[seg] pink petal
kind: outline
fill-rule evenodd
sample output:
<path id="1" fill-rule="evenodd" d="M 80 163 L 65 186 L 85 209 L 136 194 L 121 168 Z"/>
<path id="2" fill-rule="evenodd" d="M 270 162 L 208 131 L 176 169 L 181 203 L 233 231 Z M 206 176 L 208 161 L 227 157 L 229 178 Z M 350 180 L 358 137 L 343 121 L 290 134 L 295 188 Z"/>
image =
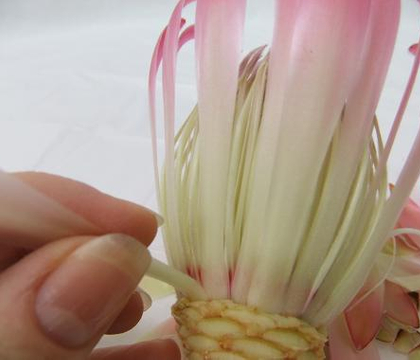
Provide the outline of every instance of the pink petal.
<path id="1" fill-rule="evenodd" d="M 359 302 L 357 301 L 362 297 L 366 290 L 362 289 L 349 306 L 345 313 L 345 317 L 350 335 L 354 345 L 357 350 L 363 349 L 374 339 L 378 332 L 381 325 L 381 321 L 384 311 L 384 286 L 382 284 L 378 287 L 365 298 Z M 365 315 L 369 313 L 369 317 Z M 352 304 L 357 304 L 353 306 Z"/>
<path id="2" fill-rule="evenodd" d="M 361 150 L 366 142 L 366 135 L 370 136 L 371 130 L 372 122 L 383 86 L 385 81 L 395 42 L 399 22 L 400 6 L 400 1 L 388 0 L 386 1 L 372 1 L 370 12 L 370 35 L 367 40 L 367 48 L 360 78 L 354 89 L 346 107 L 344 122 L 346 135 L 343 140 L 344 141 L 343 152 L 348 154 L 342 161 L 348 161 L 350 155 L 354 155 L 350 158 L 352 164 L 358 161 L 357 151 L 349 151 L 359 146 Z M 378 63 L 378 59 L 382 60 Z"/>
<path id="3" fill-rule="evenodd" d="M 264 112 L 259 135 L 264 141 L 259 142 L 255 154 L 254 187 L 250 196 L 249 217 L 256 220 L 244 227 L 245 242 L 249 241 L 274 244 L 270 247 L 260 246 L 260 252 L 265 261 L 257 265 L 253 281 L 259 285 L 250 287 L 252 302 L 262 304 L 271 311 L 281 310 L 291 314 L 302 312 L 317 270 L 331 244 L 317 239 L 306 239 L 304 235 L 313 200 L 317 190 L 315 181 L 318 176 L 342 111 L 358 73 L 365 40 L 364 32 L 368 26 L 369 1 L 354 1 L 308 0 L 304 4 L 300 1 L 277 1 L 272 45 L 270 53 Z M 280 289 L 275 289 L 267 272 L 271 271 L 283 274 L 288 279 L 296 268 L 291 282 L 283 282 Z M 287 243 L 291 250 L 286 253 L 280 250 Z M 244 268 L 249 259 L 244 259 L 241 264 Z M 300 262 L 311 265 L 301 267 Z M 322 229 L 332 227 L 322 224 Z M 299 253 L 299 249 L 304 249 L 305 254 Z M 249 258 L 254 258 L 254 254 L 249 254 Z M 271 225 L 279 223 L 281 227 Z M 303 240 L 307 246 L 301 246 Z"/>
<path id="4" fill-rule="evenodd" d="M 373 341 L 361 351 L 355 350 L 352 344 L 345 321 L 344 316 L 340 315 L 328 328 L 329 338 L 329 350 L 330 360 L 380 360 L 379 353 Z"/>
<path id="5" fill-rule="evenodd" d="M 159 178 L 159 169 L 157 155 L 157 144 L 156 121 L 156 81 L 157 73 L 161 64 L 163 55 L 163 48 L 167 27 L 165 27 L 158 40 L 153 53 L 149 71 L 148 82 L 149 108 L 151 131 L 152 147 L 154 168 L 155 174 L 156 190 L 159 194 L 160 189 L 158 180 Z M 183 45 L 194 37 L 194 26 L 190 25 L 181 35 L 179 41 L 178 50 L 180 50 Z M 181 18 L 181 29 L 185 23 L 185 20 Z M 157 196 L 160 198 L 160 195 Z"/>
<path id="6" fill-rule="evenodd" d="M 195 33 L 195 27 L 194 25 L 190 25 L 182 32 L 179 38 L 178 52 L 188 41 L 189 41 L 194 39 Z"/>
<path id="7" fill-rule="evenodd" d="M 174 158 L 174 135 L 175 131 L 174 127 L 175 115 L 175 87 L 177 54 L 179 46 L 179 35 L 182 25 L 182 10 L 185 5 L 185 1 L 181 0 L 177 5 L 173 12 L 167 27 L 163 43 L 162 66 L 163 95 L 165 132 L 165 160 L 167 163 L 166 173 L 167 179 L 167 189 L 170 199 L 175 199 L 173 184 L 174 170 L 173 166 Z M 168 212 L 176 217 L 176 213 L 172 202 L 168 202 Z"/>
<path id="8" fill-rule="evenodd" d="M 179 231 L 178 212 L 176 208 L 176 204 L 177 194 L 174 187 L 174 138 L 175 128 L 174 124 L 175 120 L 175 92 L 176 64 L 177 54 L 180 48 L 184 43 L 192 38 L 194 34 L 193 28 L 189 28 L 180 36 L 181 29 L 186 21 L 181 17 L 183 8 L 194 0 L 180 0 L 176 6 L 172 14 L 168 25 L 161 35 L 156 46 L 152 59 L 149 74 L 149 100 L 154 169 L 155 171 L 156 188 L 159 196 L 159 174 L 157 154 L 156 111 L 155 107 L 156 99 L 156 74 L 162 61 L 163 94 L 164 116 L 165 146 L 166 172 L 165 173 L 165 190 L 171 200 L 167 204 L 167 220 L 173 224 L 174 240 L 175 246 L 181 246 Z M 173 265 L 180 269 L 184 269 L 185 265 L 179 261 Z"/>
<path id="9" fill-rule="evenodd" d="M 157 73 L 161 63 L 162 59 L 163 44 L 166 32 L 166 27 L 162 32 L 158 40 L 153 53 L 149 71 L 148 84 L 149 112 L 151 132 L 152 147 L 154 170 L 155 184 L 155 188 L 157 192 L 159 198 L 160 198 L 159 173 L 159 168 L 157 154 L 157 143 L 156 120 L 156 81 Z"/>
<path id="10" fill-rule="evenodd" d="M 322 276 L 334 273 L 348 267 L 341 262 L 331 261 L 336 254 L 328 251 L 332 248 L 326 239 L 335 239 L 335 228 L 330 224 L 336 224 L 343 208 L 360 160 L 361 154 L 371 134 L 372 122 L 391 57 L 399 18 L 399 4 L 395 1 L 377 1 L 365 2 L 353 1 L 345 3 L 357 6 L 371 6 L 367 11 L 354 20 L 354 28 L 363 29 L 363 15 L 370 14 L 367 35 L 366 42 L 362 60 L 356 58 L 341 62 L 341 66 L 350 66 L 347 61 L 362 65 L 352 74 L 357 81 L 351 83 L 350 93 L 346 99 L 346 105 L 341 129 L 343 134 L 334 151 L 334 161 L 329 174 L 332 185 L 328 189 L 328 197 L 323 195 L 321 201 L 324 212 L 317 212 L 317 223 L 313 224 L 311 229 L 314 239 L 305 238 L 304 252 L 300 252 L 298 262 L 294 264 L 294 268 L 303 270 L 295 272 L 287 293 L 292 295 L 296 298 L 290 297 L 290 310 L 303 309 L 308 312 L 319 313 L 314 307 L 309 305 L 309 299 L 312 304 L 323 304 L 332 300 L 331 289 L 318 288 L 323 280 L 320 276 L 314 283 L 312 276 L 316 276 L 321 263 L 326 264 Z M 329 124 L 325 115 L 319 123 L 314 116 L 312 135 L 322 128 L 324 138 L 317 141 L 316 150 L 308 150 L 307 141 L 297 142 L 301 148 L 305 143 L 305 151 L 311 152 L 311 158 L 320 153 L 325 141 L 328 137 Z M 317 175 L 306 175 L 312 165 L 308 165 L 306 169 L 295 173 L 296 178 L 292 186 L 285 187 L 291 199 L 297 198 L 300 194 L 293 192 L 294 184 L 298 184 L 298 176 L 312 180 Z M 353 288 L 359 287 L 369 269 L 359 267 L 360 275 L 352 274 Z M 305 222 L 302 211 L 312 195 L 305 195 L 301 204 L 294 204 L 301 212 L 293 215 Z M 306 129 L 302 131 L 298 126 L 300 122 L 296 121 L 291 130 L 282 131 L 289 136 L 295 131 L 305 134 L 311 132 Z M 338 93 L 333 96 L 327 96 L 329 109 L 336 111 L 333 106 L 339 103 Z M 352 253 L 348 253 L 344 261 L 349 265 L 354 259 L 359 257 Z M 303 296 L 312 285 L 311 292 L 307 295 L 303 306 L 296 294 Z M 299 241 L 289 241 L 296 247 L 300 246 Z M 298 165 L 290 164 L 287 173 Z M 311 184 L 302 186 L 309 192 Z M 270 209 L 274 219 L 278 212 Z M 313 164 L 319 164 L 319 159 L 312 160 Z M 285 224 L 292 224 L 292 220 L 286 219 Z M 363 263 L 371 265 L 370 261 L 363 260 Z M 348 45 L 346 40 L 342 39 L 342 44 Z M 325 262 L 327 254 L 331 260 Z M 341 89 L 347 89 L 344 85 L 340 84 Z M 285 153 L 284 147 L 278 153 Z M 332 284 L 327 279 L 324 284 Z M 339 6 L 340 2 L 336 1 L 335 6 Z M 334 43 L 335 49 L 340 46 Z M 338 209 L 331 211 L 332 206 Z M 371 254 L 378 253 L 376 249 Z M 338 313 L 343 308 L 337 308 Z M 306 265 L 301 267 L 300 262 Z M 334 317 L 338 314 L 329 314 Z M 282 258 L 279 263 L 284 263 Z M 353 48 L 357 48 L 354 43 Z"/>
<path id="11" fill-rule="evenodd" d="M 359 304 L 350 310 L 345 312 L 345 316 L 352 341 L 356 349 L 359 350 L 364 349 L 375 337 L 379 330 L 381 318 L 383 314 L 383 299 L 381 295 L 380 299 L 377 294 L 373 293 Z M 369 313 L 369 317 L 365 315 Z"/>
<path id="12" fill-rule="evenodd" d="M 201 262 L 203 283 L 212 298 L 225 298 L 229 292 L 228 267 L 225 260 L 233 258 L 233 254 L 225 252 L 224 232 L 226 217 L 226 201 L 229 165 L 229 154 L 232 140 L 231 136 L 237 88 L 246 2 L 242 0 L 202 0 L 197 2 L 195 31 L 196 43 L 197 77 L 199 125 L 199 170 L 200 178 L 198 190 L 200 194 L 199 214 L 201 233 L 204 237 L 201 242 L 203 246 L 200 252 L 207 254 L 211 252 L 212 256 L 204 256 Z"/>
<path id="13" fill-rule="evenodd" d="M 410 326 L 417 329 L 420 325 L 419 321 L 419 317 L 416 305 L 412 298 L 408 294 L 402 287 L 396 284 L 389 281 L 385 281 L 385 309 L 388 316 L 394 320 L 404 325 Z"/>
<path id="14" fill-rule="evenodd" d="M 381 175 L 384 169 L 392 147 L 395 139 L 409 100 L 415 83 L 419 68 L 420 62 L 420 53 L 415 53 L 416 56 L 411 69 L 409 78 L 399 106 L 391 129 L 386 142 L 385 147 L 380 159 L 378 171 L 378 180 Z"/>

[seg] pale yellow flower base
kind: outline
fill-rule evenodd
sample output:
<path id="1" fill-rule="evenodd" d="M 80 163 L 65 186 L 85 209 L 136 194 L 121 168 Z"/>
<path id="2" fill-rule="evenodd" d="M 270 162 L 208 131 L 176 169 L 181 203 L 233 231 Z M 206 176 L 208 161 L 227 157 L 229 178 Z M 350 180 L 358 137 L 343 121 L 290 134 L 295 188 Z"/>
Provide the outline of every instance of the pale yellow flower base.
<path id="1" fill-rule="evenodd" d="M 327 339 L 325 334 L 297 318 L 265 313 L 253 307 L 237 304 L 229 300 L 191 301 L 183 297 L 172 308 L 173 315 L 179 326 L 178 332 L 183 344 L 186 357 L 190 360 L 250 360 L 283 359 L 310 360 L 325 359 L 324 346 Z"/>

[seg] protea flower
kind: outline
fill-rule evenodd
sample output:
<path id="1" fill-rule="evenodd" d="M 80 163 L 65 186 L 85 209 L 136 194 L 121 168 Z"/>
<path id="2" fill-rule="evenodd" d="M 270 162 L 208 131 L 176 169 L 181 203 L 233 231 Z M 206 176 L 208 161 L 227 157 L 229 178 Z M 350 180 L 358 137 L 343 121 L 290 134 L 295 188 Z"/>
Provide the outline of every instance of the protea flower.
<path id="1" fill-rule="evenodd" d="M 375 112 L 391 58 L 398 27 L 400 4 L 399 0 L 278 0 L 275 5 L 275 23 L 271 45 L 253 50 L 241 60 L 241 41 L 246 8 L 245 0 L 196 0 L 195 24 L 184 28 L 183 8 L 193 1 L 180 0 L 157 44 L 152 60 L 149 79 L 151 118 L 156 176 L 161 210 L 165 218 L 164 237 L 170 265 L 179 271 L 170 271 L 163 266 L 152 266 L 151 272 L 177 287 L 179 299 L 173 310 L 187 357 L 193 359 L 324 359 L 324 344 L 329 340 L 330 356 L 335 359 L 350 359 L 359 354 L 360 358 L 373 359 L 378 356 L 369 343 L 376 333 L 364 336 L 356 351 L 346 339 L 348 335 L 344 319 L 352 311 L 350 303 L 355 296 L 376 296 L 384 287 L 374 288 L 381 277 L 372 269 L 395 224 L 420 172 L 420 135 L 416 139 L 392 192 L 387 190 L 386 163 L 405 108 L 420 60 L 417 53 L 409 81 L 387 142 L 383 144 Z M 198 102 L 175 136 L 175 91 L 177 54 L 184 42 L 195 40 Z M 165 162 L 160 178 L 156 147 L 156 75 L 162 66 L 165 145 Z M 359 317 L 349 327 L 351 333 L 362 328 Z"/>

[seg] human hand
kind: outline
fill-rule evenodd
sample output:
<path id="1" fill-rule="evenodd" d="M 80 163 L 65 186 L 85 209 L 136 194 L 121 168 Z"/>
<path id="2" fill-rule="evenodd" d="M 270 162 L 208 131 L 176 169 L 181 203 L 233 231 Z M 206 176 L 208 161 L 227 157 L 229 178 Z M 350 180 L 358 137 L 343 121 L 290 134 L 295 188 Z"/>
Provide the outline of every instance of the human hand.
<path id="1" fill-rule="evenodd" d="M 135 290 L 150 263 L 151 259 L 146 247 L 154 239 L 157 229 L 157 220 L 154 214 L 146 209 L 128 202 L 110 197 L 82 183 L 52 175 L 37 173 L 19 173 L 14 175 L 22 181 L 58 202 L 93 224 L 99 231 L 94 234 L 83 234 L 62 239 L 55 239 L 43 246 L 35 249 L 31 239 L 22 239 L 20 235 L 0 230 L 0 359 L 51 359 L 70 360 L 89 359 L 93 360 L 166 359 L 180 359 L 179 349 L 172 340 L 161 340 L 91 351 L 104 333 L 118 333 L 126 331 L 133 327 L 141 317 L 143 310 L 142 298 Z M 13 246 L 18 242 L 22 247 Z"/>

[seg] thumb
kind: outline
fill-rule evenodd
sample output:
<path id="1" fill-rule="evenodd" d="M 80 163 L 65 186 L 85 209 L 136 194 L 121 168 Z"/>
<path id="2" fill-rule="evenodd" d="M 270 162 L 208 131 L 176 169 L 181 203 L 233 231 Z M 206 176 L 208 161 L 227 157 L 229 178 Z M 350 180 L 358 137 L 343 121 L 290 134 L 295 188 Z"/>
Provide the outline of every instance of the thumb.
<path id="1" fill-rule="evenodd" d="M 145 246 L 131 237 L 114 234 L 95 238 L 89 237 L 74 237 L 54 242 L 42 247 L 8 269 L 0 275 L 0 359 L 86 359 L 97 342 L 123 308 L 150 264 L 151 258 Z"/>

